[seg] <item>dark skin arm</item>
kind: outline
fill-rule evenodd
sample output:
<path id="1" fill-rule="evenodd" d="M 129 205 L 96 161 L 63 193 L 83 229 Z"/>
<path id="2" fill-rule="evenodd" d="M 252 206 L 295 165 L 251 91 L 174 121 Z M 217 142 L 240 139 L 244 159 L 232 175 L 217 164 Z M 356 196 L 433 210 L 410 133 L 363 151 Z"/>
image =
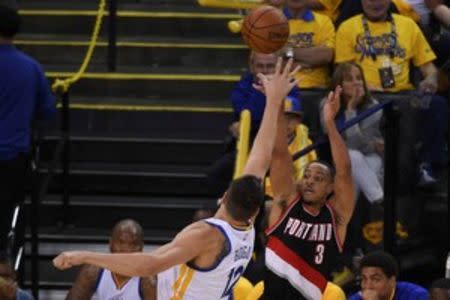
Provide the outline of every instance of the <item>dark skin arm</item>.
<path id="1" fill-rule="evenodd" d="M 295 200 L 296 195 L 296 191 L 294 179 L 294 168 L 291 155 L 288 150 L 287 129 L 286 119 L 282 116 L 284 112 L 284 108 L 280 108 L 279 113 L 276 141 L 270 168 L 270 177 L 273 193 L 273 204 L 270 212 L 268 225 L 271 226 L 279 219 L 284 210 L 291 202 Z"/>
<path id="2" fill-rule="evenodd" d="M 140 288 L 142 292 L 143 300 L 156 300 L 157 295 L 156 294 L 157 285 L 156 276 L 152 277 L 145 277 L 141 278 L 140 284 Z"/>
<path id="3" fill-rule="evenodd" d="M 352 216 L 355 205 L 355 189 L 351 171 L 351 163 L 347 148 L 343 140 L 336 127 L 335 119 L 340 107 L 340 95 L 342 90 L 339 86 L 335 92 L 331 92 L 328 96 L 327 101 L 323 109 L 324 111 L 324 120 L 331 147 L 332 157 L 335 165 L 336 173 L 334 183 L 334 195 L 329 201 L 337 214 L 337 233 L 341 241 L 344 241 L 346 236 L 347 226 Z"/>
<path id="4" fill-rule="evenodd" d="M 101 269 L 98 267 L 90 265 L 83 265 L 72 287 L 66 297 L 66 300 L 90 300 L 95 292 L 95 286 Z"/>

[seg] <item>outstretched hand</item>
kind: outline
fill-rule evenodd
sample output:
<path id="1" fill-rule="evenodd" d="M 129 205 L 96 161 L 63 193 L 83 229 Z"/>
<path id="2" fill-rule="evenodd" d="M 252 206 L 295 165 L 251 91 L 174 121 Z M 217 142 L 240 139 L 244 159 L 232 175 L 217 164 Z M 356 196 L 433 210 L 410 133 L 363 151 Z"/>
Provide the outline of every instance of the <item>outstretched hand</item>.
<path id="1" fill-rule="evenodd" d="M 341 86 L 337 86 L 334 91 L 332 91 L 328 94 L 326 102 L 323 108 L 323 113 L 325 124 L 329 124 L 329 122 L 335 122 L 335 118 L 338 113 L 340 109 L 341 95 L 342 90 Z"/>
<path id="2" fill-rule="evenodd" d="M 289 59 L 286 65 L 282 68 L 283 59 L 279 56 L 275 69 L 275 73 L 270 75 L 266 75 L 259 73 L 257 76 L 262 84 L 253 84 L 253 87 L 258 90 L 265 94 L 267 99 L 268 103 L 272 102 L 277 105 L 281 104 L 292 89 L 299 82 L 295 79 L 295 75 L 299 70 L 301 66 L 297 66 L 291 73 L 290 71 L 292 67 L 293 61 L 292 59 Z"/>

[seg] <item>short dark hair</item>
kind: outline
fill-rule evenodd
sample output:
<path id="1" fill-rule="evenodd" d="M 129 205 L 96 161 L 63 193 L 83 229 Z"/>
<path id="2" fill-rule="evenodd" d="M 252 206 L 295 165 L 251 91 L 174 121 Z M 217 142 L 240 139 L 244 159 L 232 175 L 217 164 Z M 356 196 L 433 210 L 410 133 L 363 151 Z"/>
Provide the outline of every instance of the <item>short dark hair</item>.
<path id="1" fill-rule="evenodd" d="M 331 179 L 335 179 L 334 178 L 336 174 L 336 171 L 334 166 L 330 163 L 324 160 L 312 160 L 314 161 L 310 161 L 307 165 L 307 167 L 312 164 L 315 163 L 320 164 L 324 166 L 328 169 L 329 173 L 330 173 Z"/>
<path id="2" fill-rule="evenodd" d="M 132 219 L 123 219 L 115 224 L 112 230 L 111 235 L 112 238 L 116 235 L 122 232 L 127 231 L 135 235 L 139 242 L 143 243 L 144 241 L 144 235 L 142 227 L 138 222 Z"/>
<path id="3" fill-rule="evenodd" d="M 21 23 L 21 19 L 16 9 L 3 5 L 0 4 L 0 36 L 9 39 L 14 37 L 19 31 Z"/>
<path id="4" fill-rule="evenodd" d="M 252 175 L 246 175 L 232 181 L 225 196 L 225 201 L 224 203 L 227 210 L 231 217 L 237 221 L 248 221 L 257 211 L 264 201 L 264 193 L 261 179 Z"/>
<path id="5" fill-rule="evenodd" d="M 386 252 L 380 251 L 376 251 L 367 254 L 362 258 L 360 266 L 360 271 L 365 267 L 375 267 L 380 268 L 387 277 L 390 278 L 394 275 L 397 279 L 399 271 L 398 269 L 398 265 L 394 257 L 390 254 Z"/>

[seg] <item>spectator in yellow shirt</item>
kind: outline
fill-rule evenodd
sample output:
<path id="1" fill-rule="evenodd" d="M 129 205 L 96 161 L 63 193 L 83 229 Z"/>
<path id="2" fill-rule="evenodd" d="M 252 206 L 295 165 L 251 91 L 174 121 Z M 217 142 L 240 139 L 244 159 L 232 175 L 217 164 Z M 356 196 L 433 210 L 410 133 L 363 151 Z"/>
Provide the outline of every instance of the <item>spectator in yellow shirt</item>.
<path id="1" fill-rule="evenodd" d="M 399 169 L 402 174 L 399 178 L 399 196 L 406 196 L 403 202 L 409 201 L 414 192 L 415 178 L 420 177 L 419 185 L 428 185 L 436 183 L 436 179 L 433 173 L 433 167 L 445 164 L 445 147 L 448 113 L 447 101 L 442 97 L 435 95 L 437 88 L 437 70 L 432 61 L 437 58 L 425 38 L 418 25 L 410 18 L 389 12 L 391 0 L 361 0 L 363 14 L 356 15 L 341 24 L 336 35 L 336 44 L 335 63 L 340 63 L 351 61 L 357 63 L 362 67 L 368 84 L 372 90 L 386 92 L 403 92 L 403 96 L 392 96 L 397 98 L 396 104 L 402 114 L 399 126 Z M 410 79 L 411 71 L 410 67 L 411 63 L 419 69 L 423 78 L 418 85 L 417 92 Z M 416 166 L 413 162 L 419 160 L 419 176 L 415 176 Z M 421 145 L 418 159 L 415 148 L 417 144 Z"/>
<path id="2" fill-rule="evenodd" d="M 327 88 L 329 84 L 330 76 L 329 64 L 333 61 L 333 55 L 335 43 L 335 32 L 334 27 L 330 18 L 326 16 L 312 11 L 307 4 L 307 0 L 286 0 L 286 5 L 283 11 L 289 21 L 290 32 L 290 36 L 284 51 L 285 56 L 293 57 L 296 63 L 302 67 L 298 74 L 300 88 Z"/>

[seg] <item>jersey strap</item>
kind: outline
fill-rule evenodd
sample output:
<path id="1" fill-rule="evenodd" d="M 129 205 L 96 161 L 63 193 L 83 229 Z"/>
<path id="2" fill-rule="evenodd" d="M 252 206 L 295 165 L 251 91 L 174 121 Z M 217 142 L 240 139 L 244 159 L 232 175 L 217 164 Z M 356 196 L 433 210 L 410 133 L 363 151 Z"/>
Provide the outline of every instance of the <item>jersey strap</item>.
<path id="1" fill-rule="evenodd" d="M 182 300 L 193 278 L 195 271 L 194 269 L 190 268 L 185 264 L 184 264 L 180 266 L 180 270 L 179 275 L 174 284 L 172 290 L 173 288 L 173 295 L 170 300 Z"/>

